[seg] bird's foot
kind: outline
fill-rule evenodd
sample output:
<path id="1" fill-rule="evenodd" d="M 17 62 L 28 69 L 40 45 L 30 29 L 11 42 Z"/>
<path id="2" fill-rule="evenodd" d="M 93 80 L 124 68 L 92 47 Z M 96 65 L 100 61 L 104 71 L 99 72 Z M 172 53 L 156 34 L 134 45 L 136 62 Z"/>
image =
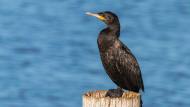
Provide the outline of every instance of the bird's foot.
<path id="1" fill-rule="evenodd" d="M 122 97 L 122 96 L 124 92 L 121 88 L 116 88 L 118 89 L 109 89 L 106 94 L 105 96 L 108 97 L 115 98 Z"/>

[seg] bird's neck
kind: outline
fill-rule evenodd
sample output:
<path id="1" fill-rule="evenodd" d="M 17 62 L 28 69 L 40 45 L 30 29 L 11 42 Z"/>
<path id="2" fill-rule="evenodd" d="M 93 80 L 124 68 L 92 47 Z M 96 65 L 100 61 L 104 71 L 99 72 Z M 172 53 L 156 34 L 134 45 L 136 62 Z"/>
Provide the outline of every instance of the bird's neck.
<path id="1" fill-rule="evenodd" d="M 120 34 L 120 26 L 118 25 L 108 25 L 110 26 L 106 26 L 108 27 L 104 29 L 100 32 L 98 39 L 98 43 L 100 51 L 107 51 L 105 50 L 110 49 L 108 48 L 114 45 L 112 44 L 114 44 L 117 39 L 118 41 L 118 38 Z"/>
<path id="2" fill-rule="evenodd" d="M 109 25 L 104 29 L 100 32 L 98 39 L 103 42 L 103 41 L 106 42 L 110 42 L 118 39 L 120 35 L 120 25 L 118 24 L 111 24 L 113 25 Z"/>
<path id="3" fill-rule="evenodd" d="M 108 25 L 106 29 L 109 29 L 110 33 L 114 34 L 112 35 L 118 37 L 120 36 L 120 25 L 118 24 L 110 24 L 112 25 Z"/>

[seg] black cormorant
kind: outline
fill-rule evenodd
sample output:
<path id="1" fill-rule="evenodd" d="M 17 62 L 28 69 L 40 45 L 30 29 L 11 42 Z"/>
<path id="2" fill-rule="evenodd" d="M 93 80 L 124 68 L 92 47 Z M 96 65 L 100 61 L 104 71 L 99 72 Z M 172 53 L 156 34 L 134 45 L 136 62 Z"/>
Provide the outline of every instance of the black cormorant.
<path id="1" fill-rule="evenodd" d="M 114 83 L 122 89 L 124 89 L 135 92 L 139 92 L 140 88 L 143 92 L 144 90 L 144 88 L 143 81 L 140 68 L 138 63 L 135 57 L 127 46 L 122 43 L 119 39 L 120 33 L 120 25 L 118 17 L 113 13 L 109 11 L 105 11 L 105 12 L 96 13 L 92 13 L 88 12 L 85 14 L 97 17 L 100 20 L 104 22 L 107 26 L 107 27 L 100 32 L 97 41 L 102 63 L 106 71 L 106 72 Z"/>

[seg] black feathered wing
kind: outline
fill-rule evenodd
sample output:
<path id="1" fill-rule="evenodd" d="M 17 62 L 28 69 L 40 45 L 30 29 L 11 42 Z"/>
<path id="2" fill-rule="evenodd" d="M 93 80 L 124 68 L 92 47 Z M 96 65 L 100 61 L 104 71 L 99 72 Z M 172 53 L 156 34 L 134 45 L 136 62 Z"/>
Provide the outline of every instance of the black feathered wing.
<path id="1" fill-rule="evenodd" d="M 121 44 L 119 48 L 119 51 L 117 51 L 117 57 L 115 61 L 115 68 L 116 66 L 115 70 L 117 70 L 114 72 L 119 72 L 120 78 L 120 83 L 116 83 L 116 84 L 121 85 L 122 88 L 133 91 L 138 92 L 141 88 L 144 92 L 144 88 L 143 81 L 140 68 L 138 63 L 135 57 L 128 48 L 124 44 L 120 42 Z M 115 80 L 114 82 L 116 82 Z"/>

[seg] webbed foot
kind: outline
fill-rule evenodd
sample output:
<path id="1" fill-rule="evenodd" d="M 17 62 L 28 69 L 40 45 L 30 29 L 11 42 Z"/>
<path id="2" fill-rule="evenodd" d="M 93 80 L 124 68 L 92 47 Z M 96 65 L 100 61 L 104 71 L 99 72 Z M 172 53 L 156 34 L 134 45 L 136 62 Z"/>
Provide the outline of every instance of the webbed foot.
<path id="1" fill-rule="evenodd" d="M 108 97 L 115 98 L 122 97 L 122 96 L 124 92 L 121 88 L 116 88 L 118 89 L 109 89 L 105 96 Z"/>

